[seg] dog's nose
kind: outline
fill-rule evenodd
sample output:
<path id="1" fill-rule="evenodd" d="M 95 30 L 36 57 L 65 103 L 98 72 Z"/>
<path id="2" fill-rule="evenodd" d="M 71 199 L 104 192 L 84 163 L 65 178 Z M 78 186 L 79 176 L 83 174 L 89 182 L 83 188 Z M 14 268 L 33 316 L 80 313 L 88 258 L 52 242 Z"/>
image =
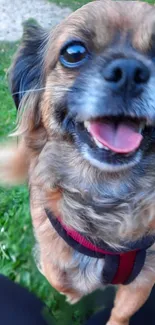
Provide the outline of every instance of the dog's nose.
<path id="1" fill-rule="evenodd" d="M 138 60 L 134 59 L 115 59 L 115 60 L 108 64 L 104 70 L 104 79 L 108 82 L 108 86 L 112 89 L 117 92 L 120 91 L 126 91 L 131 92 L 132 90 L 133 95 L 138 93 L 142 91 L 144 86 L 148 81 L 150 77 L 150 73 L 149 69 L 145 64 Z"/>

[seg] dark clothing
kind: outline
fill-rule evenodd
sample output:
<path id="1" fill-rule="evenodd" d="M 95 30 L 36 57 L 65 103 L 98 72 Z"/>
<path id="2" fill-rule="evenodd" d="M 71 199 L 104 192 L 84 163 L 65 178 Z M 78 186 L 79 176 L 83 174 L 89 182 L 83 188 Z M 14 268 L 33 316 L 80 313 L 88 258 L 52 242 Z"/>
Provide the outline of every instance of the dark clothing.
<path id="1" fill-rule="evenodd" d="M 51 321 L 49 322 L 46 321 L 44 315 L 45 305 L 37 298 L 32 294 L 25 289 L 14 283 L 4 276 L 0 275 L 0 324 L 3 325 L 51 325 Z M 155 325 L 155 288 L 150 297 L 146 303 L 140 311 L 135 314 L 131 321 L 130 325 Z M 102 325 L 106 324 L 110 314 L 110 310 L 106 309 L 98 313 L 91 318 L 85 325 Z M 62 323 L 57 325 L 63 325 Z M 71 323 L 67 325 L 72 325 Z"/>

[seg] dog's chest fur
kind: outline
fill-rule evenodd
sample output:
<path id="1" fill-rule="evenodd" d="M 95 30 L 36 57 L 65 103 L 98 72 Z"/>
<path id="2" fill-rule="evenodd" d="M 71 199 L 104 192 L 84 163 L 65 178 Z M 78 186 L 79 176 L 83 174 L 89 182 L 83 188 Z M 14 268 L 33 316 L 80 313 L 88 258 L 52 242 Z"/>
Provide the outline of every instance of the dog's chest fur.
<path id="1" fill-rule="evenodd" d="M 155 198 L 153 168 L 150 162 L 150 167 L 148 172 L 144 170 L 135 169 L 132 173 L 124 173 L 121 178 L 116 175 L 106 175 L 102 172 L 92 167 L 82 160 L 77 151 L 67 146 L 52 142 L 47 144 L 41 154 L 38 162 L 35 167 L 33 177 L 40 179 L 52 189 L 59 187 L 61 191 L 61 197 L 58 201 L 58 212 L 63 220 L 67 225 L 88 236 L 94 241 L 98 239 L 104 241 L 113 246 L 119 246 L 120 241 L 134 240 L 146 233 L 146 229 L 148 230 L 154 218 L 155 204 Z M 151 229 L 152 233 L 155 230 Z"/>

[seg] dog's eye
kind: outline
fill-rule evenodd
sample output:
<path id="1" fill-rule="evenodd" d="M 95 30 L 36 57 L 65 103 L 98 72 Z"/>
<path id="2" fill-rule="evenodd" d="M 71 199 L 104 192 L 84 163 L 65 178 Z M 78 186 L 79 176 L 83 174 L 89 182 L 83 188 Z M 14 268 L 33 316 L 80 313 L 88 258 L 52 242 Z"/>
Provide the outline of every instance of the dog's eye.
<path id="1" fill-rule="evenodd" d="M 89 55 L 89 54 L 86 48 L 82 43 L 78 42 L 73 42 L 69 44 L 62 49 L 60 55 L 60 61 L 62 64 L 63 65 L 68 68 L 75 68 L 80 66 L 88 59 Z"/>

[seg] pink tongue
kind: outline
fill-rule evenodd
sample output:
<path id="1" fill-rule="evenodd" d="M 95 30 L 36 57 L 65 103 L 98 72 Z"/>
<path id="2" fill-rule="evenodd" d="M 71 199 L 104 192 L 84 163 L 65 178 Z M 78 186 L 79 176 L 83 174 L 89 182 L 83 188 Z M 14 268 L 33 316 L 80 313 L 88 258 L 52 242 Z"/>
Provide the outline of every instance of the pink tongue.
<path id="1" fill-rule="evenodd" d="M 114 123 L 110 122 L 112 123 L 105 121 L 107 122 L 90 122 L 90 130 L 89 130 L 92 136 L 96 138 L 98 141 L 111 150 L 117 153 L 130 153 L 135 150 L 139 147 L 143 137 L 139 132 L 138 134 L 138 127 L 136 124 L 129 122 L 121 122 L 116 126 Z"/>

